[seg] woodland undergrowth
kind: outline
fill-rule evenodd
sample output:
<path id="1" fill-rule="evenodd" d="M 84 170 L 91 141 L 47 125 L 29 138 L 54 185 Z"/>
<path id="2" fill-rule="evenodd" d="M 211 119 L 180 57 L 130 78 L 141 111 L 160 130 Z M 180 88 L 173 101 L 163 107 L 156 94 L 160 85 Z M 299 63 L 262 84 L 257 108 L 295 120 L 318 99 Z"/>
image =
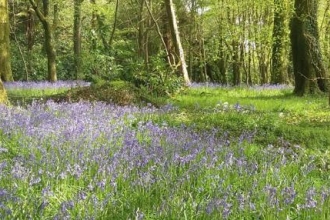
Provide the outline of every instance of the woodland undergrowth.
<path id="1" fill-rule="evenodd" d="M 90 101 L 86 93 L 82 99 L 58 99 L 64 95 L 58 95 L 55 101 L 45 97 L 50 85 L 40 94 L 41 88 L 20 90 L 8 89 L 9 97 L 20 92 L 26 96 L 26 100 L 17 100 L 12 106 L 0 106 L 0 219 L 7 219 L 284 219 L 329 219 L 330 182 L 328 172 L 330 168 L 329 139 L 329 110 L 326 97 L 320 96 L 295 97 L 291 94 L 292 88 L 284 86 L 232 87 L 197 84 L 165 99 L 156 97 L 158 108 L 144 99 L 141 105 L 126 103 L 122 105 L 97 100 L 94 95 Z M 128 89 L 120 83 L 112 86 Z M 60 94 L 71 94 L 60 89 Z M 48 97 L 55 97 L 52 92 Z"/>

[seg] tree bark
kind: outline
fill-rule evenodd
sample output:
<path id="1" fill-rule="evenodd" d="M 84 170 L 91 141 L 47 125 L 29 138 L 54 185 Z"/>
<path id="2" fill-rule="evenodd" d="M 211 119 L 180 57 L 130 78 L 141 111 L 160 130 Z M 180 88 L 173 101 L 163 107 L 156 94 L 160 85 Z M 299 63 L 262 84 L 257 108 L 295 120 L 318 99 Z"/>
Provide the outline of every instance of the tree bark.
<path id="1" fill-rule="evenodd" d="M 176 51 L 178 53 L 180 62 L 180 71 L 183 76 L 186 85 L 190 85 L 191 84 L 188 73 L 185 58 L 184 51 L 181 43 L 177 21 L 175 12 L 173 2 L 172 0 L 165 0 L 165 4 L 170 25 L 171 29 L 172 36 Z"/>
<path id="2" fill-rule="evenodd" d="M 92 4 L 93 10 L 92 12 L 91 23 L 90 22 L 91 28 L 90 26 L 92 34 L 91 41 L 91 45 L 90 52 L 96 50 L 97 46 L 97 30 L 98 32 L 97 23 L 97 11 L 98 10 L 94 9 L 94 4 L 95 6 L 96 2 L 95 0 L 90 0 L 90 4 Z"/>
<path id="3" fill-rule="evenodd" d="M 140 6 L 139 4 L 138 21 L 139 21 L 138 26 L 138 55 L 140 58 L 144 58 L 144 40 L 144 32 L 145 30 L 143 17 L 144 11 L 143 12 L 144 4 L 145 0 L 140 0 L 139 2 Z"/>
<path id="4" fill-rule="evenodd" d="M 13 80 L 10 57 L 10 41 L 9 37 L 10 31 L 9 26 L 8 5 L 8 0 L 0 0 L 0 78 L 4 81 L 13 81 Z"/>
<path id="5" fill-rule="evenodd" d="M 6 104 L 8 103 L 8 99 L 6 91 L 3 85 L 3 83 L 1 79 L 0 80 L 0 104 Z"/>
<path id="6" fill-rule="evenodd" d="M 163 37 L 161 30 L 159 26 L 155 17 L 154 17 L 150 8 L 147 1 L 145 0 L 144 0 L 145 2 L 146 7 L 149 14 L 149 15 L 154 23 L 156 27 L 157 33 L 158 34 L 160 39 L 162 43 L 166 54 L 166 58 L 169 65 L 170 66 L 172 66 L 173 63 L 171 59 L 171 56 L 166 39 L 166 35 Z"/>
<path id="7" fill-rule="evenodd" d="M 319 41 L 319 37 L 317 17 L 318 4 L 318 0 L 295 0 L 295 13 L 291 21 L 290 27 L 291 31 L 290 35 L 292 51 L 293 66 L 295 81 L 295 86 L 294 93 L 298 95 L 311 94 L 320 92 L 324 92 L 327 90 L 326 79 L 326 71 L 322 59 Z"/>
<path id="8" fill-rule="evenodd" d="M 112 45 L 112 44 L 114 37 L 115 32 L 117 24 L 118 11 L 119 5 L 119 0 L 116 0 L 115 12 L 113 26 L 110 37 L 109 42 L 109 47 L 113 46 Z"/>
<path id="9" fill-rule="evenodd" d="M 220 82 L 225 85 L 229 84 L 228 83 L 227 74 L 227 69 L 226 62 L 227 64 L 226 57 L 224 50 L 225 49 L 224 47 L 222 38 L 220 39 L 219 48 L 219 57 L 218 64 L 220 75 Z"/>
<path id="10" fill-rule="evenodd" d="M 82 21 L 81 12 L 81 2 L 82 4 L 83 0 L 74 0 L 74 28 L 73 32 L 74 52 L 74 62 L 75 78 L 78 79 L 80 78 L 82 74 L 81 65 L 81 26 Z"/>
<path id="11" fill-rule="evenodd" d="M 43 0 L 43 14 L 40 10 L 36 4 L 33 0 L 29 0 L 38 17 L 42 24 L 44 29 L 45 47 L 47 55 L 48 63 L 48 80 L 51 82 L 55 82 L 57 81 L 56 62 L 56 54 L 53 41 L 53 35 L 51 25 L 47 17 L 48 17 L 49 11 L 49 0 Z"/>
<path id="12" fill-rule="evenodd" d="M 274 7 L 275 5 L 274 14 L 274 21 L 273 32 L 272 41 L 273 39 L 272 48 L 272 54 L 271 79 L 271 83 L 274 84 L 281 84 L 285 83 L 285 79 L 284 74 L 285 73 L 282 56 L 283 58 L 283 45 L 285 34 L 285 26 L 284 22 L 285 20 L 284 11 L 283 0 L 274 0 Z"/>
<path id="13" fill-rule="evenodd" d="M 33 70 L 33 66 L 32 51 L 35 41 L 35 32 L 36 34 L 35 26 L 36 28 L 35 19 L 35 13 L 33 9 L 28 6 L 27 9 L 28 14 L 25 20 L 25 26 L 26 30 L 25 34 L 26 36 L 27 56 L 27 65 L 25 79 L 27 81 L 29 81 L 29 76 L 32 74 Z"/>
<path id="14" fill-rule="evenodd" d="M 59 31 L 57 31 L 59 24 L 59 10 L 58 3 L 55 3 L 53 7 L 53 20 L 52 29 L 54 33 L 55 41 L 55 43 L 57 38 L 58 40 L 59 35 Z"/>
<path id="15" fill-rule="evenodd" d="M 235 40 L 233 40 L 232 43 L 232 47 L 233 53 L 232 57 L 233 81 L 233 85 L 240 85 L 241 83 L 241 79 L 240 62 L 239 57 L 240 47 L 239 42 Z"/>

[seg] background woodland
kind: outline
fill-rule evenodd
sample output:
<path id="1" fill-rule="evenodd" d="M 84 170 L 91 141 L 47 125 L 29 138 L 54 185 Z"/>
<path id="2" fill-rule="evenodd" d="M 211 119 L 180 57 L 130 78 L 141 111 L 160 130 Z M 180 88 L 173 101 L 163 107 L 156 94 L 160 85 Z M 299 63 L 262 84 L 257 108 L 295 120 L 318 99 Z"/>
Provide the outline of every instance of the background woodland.
<path id="1" fill-rule="evenodd" d="M 12 78 L 2 76 L 2 81 L 15 80 L 42 80 L 47 79 L 51 81 L 73 79 L 82 79 L 92 81 L 121 79 L 134 82 L 136 86 L 156 87 L 160 85 L 172 86 L 180 83 L 181 78 L 176 77 L 181 64 L 171 28 L 167 5 L 169 1 L 151 0 L 85 0 L 63 1 L 54 0 L 32 1 L 15 0 L 9 2 Z M 296 3 L 296 9 L 293 1 L 267 0 L 258 1 L 246 0 L 173 0 L 189 77 L 192 82 L 211 82 L 228 85 L 283 84 L 305 84 L 302 79 L 295 79 L 290 37 L 294 37 L 292 33 L 299 33 L 299 22 L 301 22 L 305 37 L 313 34 L 317 42 L 311 41 L 307 47 L 297 37 L 297 54 L 304 53 L 298 48 L 316 48 L 312 56 L 323 63 L 321 74 L 316 76 L 303 73 L 299 73 L 313 82 L 320 78 L 325 79 L 330 67 L 330 2 L 325 0 Z M 305 94 L 307 90 L 296 88 L 296 93 Z M 299 12 L 299 8 L 307 14 L 306 19 Z M 309 13 L 317 18 L 309 22 Z M 53 60 L 53 66 L 50 66 L 49 59 Z M 308 92 L 316 92 L 312 89 L 307 88 Z M 320 86 L 321 91 L 326 90 L 324 86 Z"/>

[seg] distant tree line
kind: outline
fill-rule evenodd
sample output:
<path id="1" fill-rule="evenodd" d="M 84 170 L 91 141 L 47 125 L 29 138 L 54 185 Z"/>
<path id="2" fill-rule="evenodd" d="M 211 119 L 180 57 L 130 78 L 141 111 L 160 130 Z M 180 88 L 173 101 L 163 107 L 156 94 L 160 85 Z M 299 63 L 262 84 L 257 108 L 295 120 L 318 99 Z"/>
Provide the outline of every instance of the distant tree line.
<path id="1" fill-rule="evenodd" d="M 290 83 L 295 85 L 295 93 L 299 95 L 328 91 L 327 79 L 330 68 L 330 2 L 326 0 L 259 0 L 255 1 L 245 0 L 236 1 L 228 0 L 80 0 L 69 1 L 49 0 L 0 0 L 0 71 L 2 81 L 21 80 L 44 80 L 55 81 L 59 79 L 113 80 L 118 79 L 131 81 L 138 85 L 160 84 L 171 85 L 181 79 L 188 84 L 192 81 L 197 82 L 211 82 L 229 85 L 277 84 Z"/>

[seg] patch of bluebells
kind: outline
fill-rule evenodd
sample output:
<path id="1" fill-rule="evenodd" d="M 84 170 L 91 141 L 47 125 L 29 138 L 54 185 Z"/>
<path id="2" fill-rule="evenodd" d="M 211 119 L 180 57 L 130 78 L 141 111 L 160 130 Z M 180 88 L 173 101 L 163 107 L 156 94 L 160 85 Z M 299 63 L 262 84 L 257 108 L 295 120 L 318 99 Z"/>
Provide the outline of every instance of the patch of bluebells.
<path id="1" fill-rule="evenodd" d="M 197 83 L 195 82 L 191 84 L 192 89 L 193 88 L 247 88 L 257 90 L 278 90 L 289 89 L 293 89 L 293 87 L 292 85 L 282 84 L 272 84 L 254 85 L 250 86 L 245 84 L 242 84 L 238 86 L 233 86 L 226 84 L 212 83 L 214 82 Z"/>
<path id="2" fill-rule="evenodd" d="M 90 86 L 90 82 L 88 82 L 80 80 L 66 80 L 64 81 L 60 80 L 55 82 L 43 81 L 31 81 L 25 82 L 25 81 L 5 82 L 3 83 L 5 88 L 9 90 L 22 89 L 59 89 L 66 88 L 68 89 L 78 87 L 86 87 Z"/>
<path id="3" fill-rule="evenodd" d="M 191 83 L 190 87 L 195 88 L 206 88 L 204 87 L 209 88 L 229 88 L 230 86 L 228 85 L 216 83 L 210 82 L 198 83 L 194 82 L 192 83 Z"/>
<path id="4" fill-rule="evenodd" d="M 265 84 L 261 85 L 255 85 L 250 88 L 252 88 L 256 90 L 282 90 L 291 89 L 295 88 L 291 85 L 285 84 Z"/>
<path id="5" fill-rule="evenodd" d="M 301 149 L 269 146 L 253 157 L 249 156 L 244 145 L 233 145 L 226 134 L 221 134 L 215 129 L 206 133 L 196 131 L 183 125 L 179 127 L 170 127 L 165 123 L 158 125 L 150 121 L 140 121 L 137 116 L 162 113 L 176 109 L 170 105 L 160 109 L 149 106 L 142 108 L 131 106 L 121 107 L 100 102 L 57 103 L 48 101 L 44 103 L 34 102 L 25 108 L 9 106 L 0 106 L 0 127 L 4 140 L 1 144 L 0 159 L 0 217 L 6 219 L 16 218 L 21 213 L 25 213 L 24 219 L 33 216 L 57 219 L 87 219 L 98 218 L 108 212 L 109 207 L 116 207 L 122 204 L 130 204 L 134 206 L 134 194 L 139 191 L 138 200 L 151 196 L 143 194 L 151 191 L 153 207 L 128 207 L 128 216 L 144 219 L 155 217 L 161 218 L 175 206 L 178 210 L 188 206 L 193 207 L 195 215 L 207 218 L 229 219 L 237 217 L 244 213 L 254 213 L 262 215 L 262 210 L 273 209 L 280 213 L 279 207 L 290 205 L 300 210 L 314 210 L 328 203 L 329 185 L 318 190 L 305 186 L 295 187 L 300 184 L 297 180 L 279 176 L 281 168 L 301 163 Z M 301 169 L 293 175 L 304 178 L 310 174 Z M 242 134 L 241 139 L 251 141 L 251 134 Z M 258 203 L 258 199 L 264 197 L 266 201 Z M 316 166 L 309 165 L 311 170 Z"/>

